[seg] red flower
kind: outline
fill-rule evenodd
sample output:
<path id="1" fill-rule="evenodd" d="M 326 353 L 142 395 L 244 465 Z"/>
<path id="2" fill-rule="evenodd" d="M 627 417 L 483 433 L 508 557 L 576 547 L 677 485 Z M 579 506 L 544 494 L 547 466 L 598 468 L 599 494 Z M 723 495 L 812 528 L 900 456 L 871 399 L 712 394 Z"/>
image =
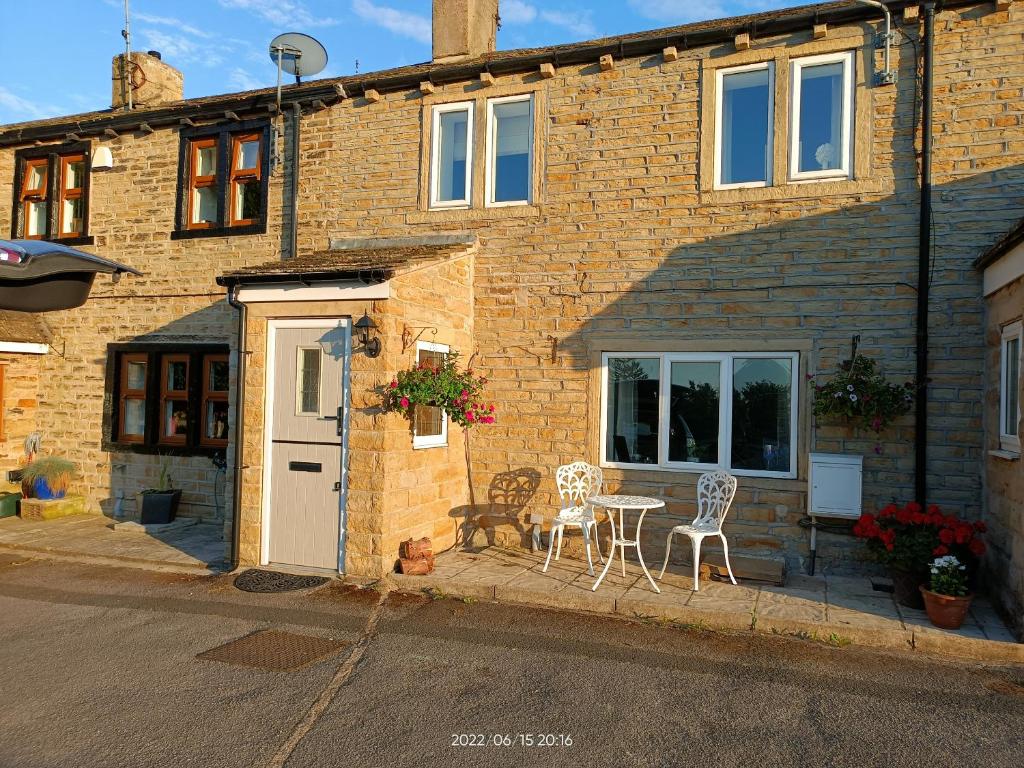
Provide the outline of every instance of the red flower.
<path id="1" fill-rule="evenodd" d="M 907 524 L 911 522 L 914 513 L 911 510 L 909 504 L 906 508 L 896 510 L 895 517 L 898 523 L 903 524 Z"/>
<path id="2" fill-rule="evenodd" d="M 974 523 L 974 530 L 980 533 L 983 533 L 987 531 L 987 526 L 985 522 L 979 520 Z"/>
<path id="3" fill-rule="evenodd" d="M 466 411 L 465 414 L 467 421 L 472 422 L 475 420 L 475 416 L 473 412 L 471 411 Z"/>
<path id="4" fill-rule="evenodd" d="M 968 546 L 971 553 L 980 558 L 986 551 L 986 545 L 980 539 L 974 538 Z"/>
<path id="5" fill-rule="evenodd" d="M 922 509 L 921 505 L 914 501 L 912 501 L 907 504 L 905 508 L 911 513 L 920 512 Z"/>
<path id="6" fill-rule="evenodd" d="M 928 513 L 932 515 L 937 515 L 941 513 L 941 510 L 939 506 L 935 504 L 930 504 L 928 507 Z"/>
<path id="7" fill-rule="evenodd" d="M 948 547 L 944 545 L 940 545 L 933 550 L 933 555 L 937 557 L 941 557 L 947 555 L 949 551 Z"/>
<path id="8" fill-rule="evenodd" d="M 390 384 L 390 388 L 393 389 L 397 389 L 399 385 L 397 380 L 392 380 Z"/>
<path id="9" fill-rule="evenodd" d="M 886 518 L 892 517 L 895 512 L 896 512 L 897 508 L 895 504 L 890 504 L 885 507 L 879 512 L 879 517 Z"/>
<path id="10" fill-rule="evenodd" d="M 492 414 L 495 410 L 495 407 L 492 403 L 489 407 L 489 410 Z"/>
<path id="11" fill-rule="evenodd" d="M 894 547 L 895 535 L 895 531 L 890 529 L 881 532 L 879 536 L 880 539 L 888 551 L 892 551 Z"/>
<path id="12" fill-rule="evenodd" d="M 410 402 L 408 398 L 406 397 L 402 397 L 400 401 L 400 405 L 404 408 L 410 407 L 409 406 Z"/>
<path id="13" fill-rule="evenodd" d="M 973 537 L 973 531 L 971 526 L 967 524 L 961 524 L 956 527 L 955 533 L 956 543 L 961 544 L 966 544 Z"/>
<path id="14" fill-rule="evenodd" d="M 954 543 L 955 539 L 955 533 L 950 529 L 946 528 L 939 531 L 939 538 L 942 543 L 946 545 L 950 545 Z"/>

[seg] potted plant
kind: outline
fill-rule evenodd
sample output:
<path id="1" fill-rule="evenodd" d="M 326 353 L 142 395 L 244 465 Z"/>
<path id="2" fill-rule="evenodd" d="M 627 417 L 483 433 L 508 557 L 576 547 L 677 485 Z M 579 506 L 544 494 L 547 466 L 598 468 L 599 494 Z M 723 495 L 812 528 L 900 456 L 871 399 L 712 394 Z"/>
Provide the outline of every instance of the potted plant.
<path id="1" fill-rule="evenodd" d="M 23 495 L 28 498 L 35 498 L 43 500 L 59 499 L 64 498 L 70 485 L 72 476 L 78 467 L 72 462 L 59 456 L 48 456 L 33 460 L 25 466 L 21 472 L 21 480 Z"/>
<path id="2" fill-rule="evenodd" d="M 471 427 L 476 424 L 493 424 L 496 419 L 494 406 L 482 402 L 482 391 L 487 382 L 487 378 L 474 376 L 472 369 L 461 370 L 458 365 L 458 353 L 450 352 L 439 366 L 432 366 L 424 361 L 410 370 L 399 372 L 385 389 L 382 405 L 385 412 L 401 412 L 411 419 L 417 405 L 441 407 L 454 422 L 464 427 Z"/>
<path id="3" fill-rule="evenodd" d="M 173 481 L 169 474 L 169 467 L 167 461 L 161 461 L 160 472 L 156 488 L 144 490 L 140 493 L 141 504 L 140 521 L 143 525 L 150 524 L 166 524 L 171 522 L 175 519 L 181 496 L 181 490 L 172 488 Z"/>
<path id="4" fill-rule="evenodd" d="M 929 565 L 933 558 L 953 554 L 963 563 L 967 563 L 969 575 L 985 551 L 985 545 L 980 536 L 986 530 L 983 522 L 970 523 L 950 514 L 943 514 L 938 505 L 930 505 L 926 511 L 916 502 L 910 502 L 902 507 L 890 503 L 876 514 L 864 513 L 852 528 L 855 535 L 866 540 L 869 550 L 876 560 L 888 567 L 893 580 L 894 594 L 898 602 L 911 608 L 922 608 L 923 604 L 919 587 L 928 579 Z"/>
<path id="5" fill-rule="evenodd" d="M 974 595 L 969 591 L 967 568 L 953 555 L 945 555 L 934 560 L 931 565 L 930 590 L 922 585 L 920 589 L 929 619 L 934 626 L 945 629 L 958 629 L 963 623 Z"/>
<path id="6" fill-rule="evenodd" d="M 815 385 L 812 391 L 814 413 L 817 418 L 827 420 L 842 419 L 872 431 L 878 435 L 896 419 L 910 411 L 914 398 L 913 383 L 909 381 L 901 385 L 889 383 L 881 374 L 873 360 L 855 352 L 852 358 L 841 363 L 838 372 L 822 384 Z M 876 444 L 875 453 L 881 453 L 881 446 Z M 813 380 L 814 374 L 808 374 L 808 379 Z"/>

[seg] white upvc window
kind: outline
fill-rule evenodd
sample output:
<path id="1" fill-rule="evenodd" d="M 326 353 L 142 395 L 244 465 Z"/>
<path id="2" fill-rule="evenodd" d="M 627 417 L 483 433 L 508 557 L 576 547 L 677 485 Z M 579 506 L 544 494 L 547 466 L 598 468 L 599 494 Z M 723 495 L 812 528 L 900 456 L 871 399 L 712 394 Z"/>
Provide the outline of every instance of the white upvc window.
<path id="1" fill-rule="evenodd" d="M 1022 351 L 1022 321 L 1017 321 L 1003 328 L 1001 336 L 1000 371 L 1000 412 L 999 417 L 1000 449 L 1019 453 L 1021 448 L 1020 434 L 1021 408 L 1020 399 Z"/>
<path id="2" fill-rule="evenodd" d="M 792 352 L 664 353 L 636 352 L 611 352 L 602 354 L 601 465 L 626 469 L 653 469 L 700 472 L 719 469 L 746 476 L 795 478 L 797 473 L 798 428 L 799 354 Z"/>
<path id="3" fill-rule="evenodd" d="M 530 94 L 491 99 L 487 100 L 486 165 L 486 206 L 505 206 L 529 204 L 532 198 L 534 142 L 533 129 L 533 98 Z"/>
<path id="4" fill-rule="evenodd" d="M 790 180 L 801 180 L 848 178 L 852 176 L 853 88 L 854 57 L 852 51 L 794 59 L 791 63 L 792 77 L 790 115 Z"/>
<path id="5" fill-rule="evenodd" d="M 442 447 L 447 445 L 448 417 L 441 407 L 418 405 L 414 408 L 413 421 L 413 448 L 421 448 Z M 417 364 L 424 364 L 434 367 L 439 367 L 443 364 L 450 350 L 447 345 L 417 341 Z"/>
<path id="6" fill-rule="evenodd" d="M 430 207 L 435 208 L 469 207 L 471 199 L 472 175 L 474 106 L 472 102 L 453 103 L 436 105 L 432 109 Z"/>
<path id="7" fill-rule="evenodd" d="M 774 145 L 774 82 L 775 66 L 773 61 L 716 70 L 715 189 L 770 186 L 772 182 Z"/>

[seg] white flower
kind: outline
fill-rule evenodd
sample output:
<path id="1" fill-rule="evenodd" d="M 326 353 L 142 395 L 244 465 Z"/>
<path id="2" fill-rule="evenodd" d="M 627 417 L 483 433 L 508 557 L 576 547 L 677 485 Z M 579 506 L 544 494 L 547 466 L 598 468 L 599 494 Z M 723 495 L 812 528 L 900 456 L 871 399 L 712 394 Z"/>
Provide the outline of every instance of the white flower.
<path id="1" fill-rule="evenodd" d="M 856 402 L 858 399 L 857 395 L 853 394 L 852 393 L 849 397 L 852 402 Z"/>
<path id="2" fill-rule="evenodd" d="M 852 384 L 848 384 L 850 385 L 847 385 L 847 390 L 851 392 L 855 391 L 854 390 L 854 386 Z"/>

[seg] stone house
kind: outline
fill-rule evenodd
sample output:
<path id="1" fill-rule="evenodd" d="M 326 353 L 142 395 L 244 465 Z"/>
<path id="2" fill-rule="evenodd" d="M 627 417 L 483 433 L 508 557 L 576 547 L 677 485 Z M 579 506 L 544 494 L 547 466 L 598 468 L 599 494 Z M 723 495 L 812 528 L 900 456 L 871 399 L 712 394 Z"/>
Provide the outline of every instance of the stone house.
<path id="1" fill-rule="evenodd" d="M 165 461 L 183 494 L 183 513 L 223 521 L 234 560 L 336 568 L 371 576 L 392 568 L 400 539 L 429 535 L 439 551 L 465 539 L 525 543 L 533 517 L 555 509 L 554 467 L 580 457 L 603 466 L 607 487 L 665 497 L 668 508 L 644 522 L 653 549 L 662 546 L 667 528 L 692 512 L 696 478 L 706 467 L 723 466 L 741 477 L 727 529 L 734 551 L 785 559 L 796 569 L 807 555 L 807 471 L 810 451 L 862 454 L 865 510 L 914 496 L 914 419 L 907 415 L 880 436 L 813 420 L 809 375 L 827 375 L 850 354 L 851 338 L 895 381 L 913 377 L 918 260 L 922 11 L 917 2 L 891 1 L 896 30 L 886 53 L 880 11 L 854 2 L 834 2 L 541 49 L 494 51 L 497 0 L 434 0 L 434 60 L 422 65 L 286 86 L 280 106 L 272 89 L 181 101 L 180 77 L 155 55 L 131 54 L 153 90 L 126 111 L 117 77 L 113 110 L 0 127 L 0 189 L 14 204 L 0 211 L 0 230 L 76 243 L 142 271 L 131 283 L 98 287 L 88 305 L 45 318 L 62 353 L 41 356 L 35 424 L 47 447 L 78 458 L 88 494 L 104 511 L 151 483 Z M 934 44 L 934 251 L 931 275 L 927 498 L 972 519 L 983 515 L 986 320 L 973 260 L 1020 217 L 1024 208 L 1024 3 L 950 1 L 936 15 Z M 378 409 L 380 390 L 398 370 L 454 350 L 486 377 L 500 416 L 496 424 L 464 431 L 434 413 L 415 424 Z M 850 567 L 856 548 L 846 536 L 822 534 L 817 558 L 829 567 Z M 84 204 L 64 194 L 66 159 L 82 156 L 89 184 Z M 90 167 L 101 148 L 110 151 L 110 167 Z M 211 461 L 226 451 L 226 473 Z"/>
<path id="2" fill-rule="evenodd" d="M 1007 615 L 1014 619 L 1018 630 L 1024 630 L 1024 473 L 1021 469 L 1021 403 L 1024 398 L 1024 381 L 1021 376 L 1024 335 L 1021 330 L 1024 311 L 1024 219 L 980 256 L 974 265 L 982 272 L 986 312 L 985 459 L 985 517 L 991 549 L 988 562 L 993 576 L 1006 587 L 998 594 Z"/>

